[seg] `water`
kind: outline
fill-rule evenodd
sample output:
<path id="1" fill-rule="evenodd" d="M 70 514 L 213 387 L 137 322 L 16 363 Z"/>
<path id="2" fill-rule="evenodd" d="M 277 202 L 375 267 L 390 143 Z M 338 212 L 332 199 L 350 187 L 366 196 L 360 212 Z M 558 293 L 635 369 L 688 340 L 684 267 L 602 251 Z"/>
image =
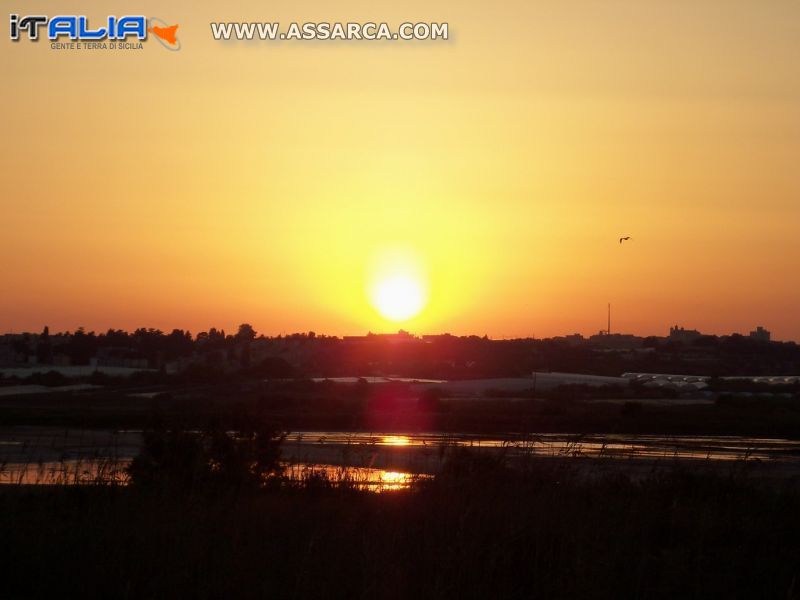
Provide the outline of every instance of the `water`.
<path id="1" fill-rule="evenodd" d="M 354 376 L 347 376 L 345 377 L 321 377 L 311 378 L 311 381 L 318 383 L 327 382 L 343 384 L 354 384 L 362 381 L 369 384 L 386 383 L 400 383 L 423 384 L 445 384 L 448 380 L 393 377 L 369 376 L 358 377 Z"/>
<path id="2" fill-rule="evenodd" d="M 747 459 L 800 461 L 800 441 L 775 438 L 763 438 L 732 436 L 702 436 L 626 435 L 595 434 L 589 435 L 567 434 L 536 434 L 525 436 L 504 437 L 461 434 L 420 433 L 398 434 L 381 434 L 354 432 L 306 431 L 289 434 L 286 445 L 309 446 L 360 446 L 370 448 L 416 448 L 467 447 L 477 449 L 502 449 L 513 454 L 560 457 L 585 457 L 664 458 L 718 460 L 740 460 Z"/>
<path id="3" fill-rule="evenodd" d="M 3 465 L 0 469 L 0 484 L 35 485 L 62 485 L 127 484 L 129 479 L 125 470 L 131 460 L 121 460 L 117 461 L 96 459 L 89 459 L 81 460 L 69 460 L 29 463 L 10 463 Z"/>
<path id="4" fill-rule="evenodd" d="M 723 436 L 603 435 L 540 434 L 525 436 L 509 436 L 429 433 L 376 433 L 333 431 L 302 431 L 289 434 L 282 450 L 287 476 L 295 481 L 312 475 L 363 489 L 386 491 L 407 488 L 417 477 L 428 477 L 436 473 L 452 449 L 466 447 L 482 452 L 501 453 L 511 460 L 526 456 L 547 457 L 556 459 L 599 459 L 603 463 L 638 465 L 678 461 L 722 464 L 741 461 L 800 471 L 800 441 L 772 438 Z M 126 467 L 142 445 L 141 431 L 81 430 L 62 430 L 51 428 L 0 428 L 0 484 L 80 484 L 100 482 L 127 483 Z M 583 464 L 598 465 L 597 460 Z"/>
<path id="5" fill-rule="evenodd" d="M 127 485 L 130 480 L 126 470 L 131 460 L 108 460 L 88 459 L 33 463 L 9 463 L 0 470 L 0 485 L 106 485 L 110 484 Z M 407 489 L 415 482 L 430 477 L 430 475 L 365 467 L 358 467 L 329 464 L 285 463 L 283 474 L 289 481 L 306 482 L 313 479 L 323 485 L 342 486 L 379 493 Z"/>

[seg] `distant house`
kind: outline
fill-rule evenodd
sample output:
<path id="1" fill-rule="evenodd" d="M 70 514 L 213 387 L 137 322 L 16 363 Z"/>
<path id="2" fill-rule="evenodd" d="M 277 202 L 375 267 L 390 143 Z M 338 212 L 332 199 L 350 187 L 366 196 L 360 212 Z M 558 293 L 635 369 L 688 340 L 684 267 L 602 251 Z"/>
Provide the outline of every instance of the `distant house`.
<path id="1" fill-rule="evenodd" d="M 11 344 L 6 344 L 0 343 L 0 365 L 13 365 L 18 362 L 17 354 Z"/>
<path id="2" fill-rule="evenodd" d="M 447 341 L 452 340 L 457 338 L 449 333 L 444 333 L 442 334 L 427 334 L 422 336 L 422 340 L 426 343 L 430 343 L 442 341 Z"/>
<path id="3" fill-rule="evenodd" d="M 640 348 L 645 340 L 641 337 L 630 334 L 620 334 L 614 333 L 610 334 L 600 330 L 598 334 L 594 335 L 589 338 L 589 344 L 598 348 L 613 350 L 634 350 Z"/>
<path id="4" fill-rule="evenodd" d="M 52 360 L 54 366 L 71 366 L 71 361 L 70 357 L 66 354 L 59 352 L 58 353 L 54 353 L 53 358 L 53 362 Z"/>
<path id="5" fill-rule="evenodd" d="M 749 338 L 761 342 L 769 342 L 771 338 L 771 333 L 767 330 L 761 326 L 757 326 L 757 328 L 749 333 Z"/>
<path id="6" fill-rule="evenodd" d="M 90 365 L 94 367 L 117 367 L 137 369 L 147 369 L 149 366 L 147 358 L 140 355 L 136 352 L 124 347 L 103 347 L 98 349 L 96 356 L 90 359 Z"/>
<path id="7" fill-rule="evenodd" d="M 350 344 L 356 344 L 371 343 L 379 341 L 394 343 L 405 343 L 417 341 L 417 338 L 411 334 L 401 329 L 398 333 L 369 333 L 365 336 L 344 336 L 343 341 Z"/>
<path id="8" fill-rule="evenodd" d="M 703 335 L 697 330 L 688 330 L 676 325 L 670 328 L 669 339 L 671 341 L 689 343 L 699 339 Z"/>
<path id="9" fill-rule="evenodd" d="M 557 338 L 565 343 L 570 346 L 578 346 L 582 345 L 586 341 L 584 337 L 579 333 L 574 333 Z"/>

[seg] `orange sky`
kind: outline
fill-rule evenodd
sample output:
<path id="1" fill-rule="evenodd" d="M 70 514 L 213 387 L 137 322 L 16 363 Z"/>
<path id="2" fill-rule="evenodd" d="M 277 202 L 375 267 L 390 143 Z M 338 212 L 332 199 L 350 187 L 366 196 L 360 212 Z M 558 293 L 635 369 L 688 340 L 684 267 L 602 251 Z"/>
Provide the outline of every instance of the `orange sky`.
<path id="1" fill-rule="evenodd" d="M 7 21 L 0 42 L 0 67 L 4 75 L 0 260 L 0 331 L 149 326 L 201 330 L 250 322 L 264 334 L 311 330 L 338 335 L 383 330 L 546 336 L 573 332 L 594 333 L 605 325 L 606 302 L 614 305 L 614 330 L 661 335 L 674 322 L 716 334 L 748 330 L 761 323 L 781 339 L 800 339 L 800 4 L 796 0 L 522 1 L 303 2 L 163 3 L 148 0 L 114 7 L 115 14 L 147 14 L 180 25 L 181 52 L 169 52 L 151 39 L 140 52 L 52 51 L 47 43 L 9 42 Z M 447 42 L 363 43 L 224 43 L 212 41 L 208 22 L 226 20 L 301 21 L 448 21 L 452 38 Z M 429 301 L 418 316 L 405 323 L 387 322 L 369 303 L 370 284 L 386 251 L 411 255 Z M 36 3 L 36 14 L 82 13 L 101 20 L 111 10 L 105 1 Z M 30 3 L 13 0 L 7 12 L 31 13 Z M 621 247 L 619 235 L 634 237 Z"/>

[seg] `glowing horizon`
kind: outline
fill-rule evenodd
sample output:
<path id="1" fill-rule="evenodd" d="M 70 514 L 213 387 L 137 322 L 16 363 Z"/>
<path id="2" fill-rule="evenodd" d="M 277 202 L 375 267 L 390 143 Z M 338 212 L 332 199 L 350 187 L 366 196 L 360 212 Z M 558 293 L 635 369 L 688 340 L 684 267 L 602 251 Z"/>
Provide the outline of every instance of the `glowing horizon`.
<path id="1" fill-rule="evenodd" d="M 800 179 L 797 161 L 800 151 L 800 4 L 786 0 L 643 4 L 637 1 L 511 2 L 499 10 L 451 1 L 380 6 L 361 1 L 268 6 L 249 0 L 232 7 L 181 2 L 169 6 L 146 0 L 135 11 L 179 24 L 180 53 L 153 46 L 137 52 L 60 52 L 42 43 L 12 43 L 4 33 L 0 63 L 11 85 L 1 101 L 7 119 L 1 164 L 4 229 L 0 246 L 0 332 L 151 327 L 197 331 L 249 323 L 266 335 L 307 331 L 337 335 L 407 330 L 417 333 L 488 334 L 491 338 L 593 334 L 605 327 L 607 302 L 613 305 L 612 331 L 663 336 L 674 323 L 710 334 L 746 333 L 762 324 L 778 339 L 800 340 L 800 235 Z M 410 19 L 449 22 L 451 37 L 447 43 L 223 44 L 211 39 L 209 21 L 371 20 L 398 23 Z M 375 260 L 389 251 L 414 257 L 377 277 Z M 80 12 L 101 23 L 109 5 L 92 0 Z M 55 15 L 64 7 L 46 0 L 35 11 Z"/>

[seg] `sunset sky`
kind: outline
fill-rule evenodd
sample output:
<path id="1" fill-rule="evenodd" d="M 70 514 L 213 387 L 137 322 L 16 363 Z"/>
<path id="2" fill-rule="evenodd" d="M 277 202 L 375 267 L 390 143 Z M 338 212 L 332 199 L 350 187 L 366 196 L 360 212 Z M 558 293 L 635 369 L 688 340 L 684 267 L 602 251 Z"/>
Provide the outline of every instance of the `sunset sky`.
<path id="1" fill-rule="evenodd" d="M 0 67 L 4 76 L 0 261 L 0 331 L 155 327 L 196 331 L 248 322 L 265 335 L 308 330 L 336 335 L 405 329 L 418 333 L 487 334 L 492 337 L 594 333 L 605 326 L 607 301 L 614 306 L 614 331 L 664 335 L 674 323 L 718 334 L 766 326 L 777 339 L 800 339 L 800 3 L 795 0 L 552 1 L 272 2 L 186 2 L 84 3 L 12 1 L 4 15 Z M 109 14 L 142 14 L 179 25 L 180 52 L 169 52 L 150 39 L 142 51 L 52 51 L 48 42 L 8 41 L 8 11 L 23 14 L 84 14 L 101 22 Z M 324 21 L 449 22 L 451 39 L 445 42 L 216 42 L 211 37 L 209 21 Z M 375 287 L 399 270 L 416 282 L 423 297 L 420 313 L 406 321 L 390 321 L 374 307 Z"/>

